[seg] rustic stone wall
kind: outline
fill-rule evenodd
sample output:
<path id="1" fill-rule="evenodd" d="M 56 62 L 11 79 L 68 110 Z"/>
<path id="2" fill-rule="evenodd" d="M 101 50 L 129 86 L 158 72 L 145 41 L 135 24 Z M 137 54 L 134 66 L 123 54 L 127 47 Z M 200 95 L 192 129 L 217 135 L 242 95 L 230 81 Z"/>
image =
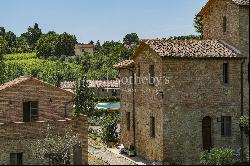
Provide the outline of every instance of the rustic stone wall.
<path id="1" fill-rule="evenodd" d="M 138 66 L 140 66 L 140 75 L 141 79 L 147 77 L 149 72 L 149 65 L 155 64 L 155 76 L 161 81 L 153 87 L 147 84 L 135 84 L 135 124 L 136 146 L 137 154 L 151 161 L 155 160 L 170 164 L 178 163 L 179 164 L 198 164 L 200 152 L 203 150 L 202 133 L 202 121 L 204 117 L 209 116 L 212 118 L 212 144 L 215 146 L 228 146 L 236 149 L 240 147 L 240 130 L 239 128 L 241 83 L 240 74 L 240 65 L 241 61 L 238 59 L 224 59 L 220 58 L 212 59 L 165 58 L 163 59 L 155 53 L 147 49 L 136 58 L 133 71 L 138 75 Z M 132 113 L 133 108 L 132 85 L 123 83 L 124 78 L 128 78 L 132 74 L 127 70 L 123 69 L 120 71 L 121 79 L 121 141 L 127 148 L 131 144 L 133 144 Z M 232 136 L 228 138 L 221 136 L 221 124 L 220 122 L 221 116 L 232 116 Z M 150 138 L 150 116 L 154 116 L 156 121 L 156 138 Z M 223 84 L 223 63 L 229 63 L 229 84 Z M 126 111 L 131 112 L 131 128 L 129 132 L 126 127 Z"/>
<path id="2" fill-rule="evenodd" d="M 161 58 L 153 52 L 149 51 L 138 56 L 136 60 L 134 72 L 135 72 L 135 77 L 138 77 L 138 66 L 140 66 L 140 83 L 135 78 L 135 127 L 136 149 L 137 155 L 141 156 L 149 160 L 154 161 L 152 160 L 163 161 L 163 124 L 161 123 L 163 119 L 162 110 L 161 95 L 157 93 L 161 90 L 161 80 L 154 85 L 156 86 L 150 86 L 148 82 L 149 70 L 150 65 L 155 65 L 155 73 L 157 76 L 162 75 L 162 69 L 160 64 Z M 133 114 L 133 102 L 132 85 L 124 82 L 125 78 L 131 77 L 132 73 L 127 70 L 121 70 L 121 109 L 121 143 L 125 144 L 125 147 L 129 147 L 130 144 L 133 144 L 133 130 L 132 126 Z M 151 116 L 155 117 L 156 125 L 156 134 L 155 138 L 151 138 L 150 131 L 150 118 Z M 131 127 L 130 131 L 127 130 L 126 121 L 126 111 L 129 111 L 131 116 Z"/>
<path id="3" fill-rule="evenodd" d="M 8 88 L 0 92 L 0 123 L 15 121 L 23 121 L 23 102 L 28 101 L 38 101 L 38 108 L 39 120 L 57 120 L 65 118 L 65 104 L 67 108 L 67 114 L 70 116 L 72 113 L 72 104 L 73 94 L 70 94 L 70 92 L 63 92 L 63 90 L 48 86 L 38 81 L 34 80 L 30 80 L 19 84 L 11 88 Z M 50 98 L 52 101 L 51 103 Z"/>
<path id="4" fill-rule="evenodd" d="M 230 0 L 214 0 L 207 12 L 203 17 L 204 31 L 204 39 L 222 39 L 239 50 L 240 50 L 243 56 L 247 58 L 247 59 L 244 65 L 244 110 L 245 114 L 249 114 L 249 83 L 248 79 L 249 49 L 249 6 L 241 6 L 236 4 Z M 227 32 L 223 32 L 223 16 L 227 16 Z"/>
<path id="5" fill-rule="evenodd" d="M 205 39 L 222 39 L 226 41 L 227 43 L 239 48 L 239 41 L 240 43 L 239 34 L 239 26 L 240 28 L 239 22 L 239 18 L 240 14 L 239 10 L 239 6 L 232 2 L 232 0 L 214 0 L 210 7 L 208 9 L 206 13 L 203 17 L 203 25 L 204 23 L 203 30 L 203 34 Z M 227 18 L 227 32 L 223 32 L 223 17 L 226 16 Z"/>
<path id="6" fill-rule="evenodd" d="M 44 122 L 36 122 L 24 123 L 20 122 L 20 123 L 9 122 L 4 124 L 0 124 L 0 164 L 5 165 L 9 164 L 10 160 L 10 153 L 23 153 L 23 164 L 25 165 L 48 164 L 48 161 L 44 161 L 38 160 L 33 156 L 27 147 L 32 142 L 34 142 L 45 137 L 45 134 L 47 130 L 48 125 L 52 126 L 51 127 L 51 131 L 56 134 L 63 134 L 67 128 L 71 128 L 74 132 L 79 134 L 81 142 L 82 148 L 82 152 L 83 164 L 88 164 L 88 128 L 87 117 L 82 116 L 80 117 L 75 117 L 71 120 L 69 119 L 56 121 Z"/>
<path id="7" fill-rule="evenodd" d="M 164 161 L 171 164 L 197 164 L 199 161 L 199 157 L 200 153 L 203 149 L 202 134 L 202 121 L 204 117 L 209 116 L 212 118 L 212 144 L 216 147 L 229 147 L 236 149 L 240 147 L 240 130 L 239 126 L 240 110 L 240 60 L 218 59 L 173 59 L 167 58 L 164 60 L 163 71 L 164 75 L 170 78 L 169 84 L 164 87 L 164 121 Z M 221 136 L 221 116 L 232 116 L 232 137 L 225 137 Z M 223 84 L 223 62 L 229 62 L 229 84 Z"/>
<path id="8" fill-rule="evenodd" d="M 134 145 L 133 138 L 133 120 L 132 122 L 133 116 L 133 97 L 132 92 L 133 94 L 132 88 L 132 84 L 128 83 L 121 83 L 120 87 L 121 91 L 120 96 L 121 104 L 120 113 L 121 119 L 120 124 L 121 132 L 120 139 L 120 143 L 124 144 L 124 145 L 127 149 L 130 145 Z M 132 72 L 124 69 L 120 71 L 120 74 L 122 81 L 127 82 L 129 77 L 130 78 L 131 78 Z M 127 126 L 127 122 L 126 113 L 129 112 L 130 112 L 130 128 L 128 131 Z"/>
<path id="9" fill-rule="evenodd" d="M 245 114 L 247 114 L 249 115 L 249 79 L 249 72 L 248 68 L 249 62 L 249 6 L 243 6 L 241 7 L 240 8 L 240 30 L 239 28 L 240 34 L 240 49 L 243 55 L 247 57 L 247 58 L 244 65 L 244 108 Z"/>

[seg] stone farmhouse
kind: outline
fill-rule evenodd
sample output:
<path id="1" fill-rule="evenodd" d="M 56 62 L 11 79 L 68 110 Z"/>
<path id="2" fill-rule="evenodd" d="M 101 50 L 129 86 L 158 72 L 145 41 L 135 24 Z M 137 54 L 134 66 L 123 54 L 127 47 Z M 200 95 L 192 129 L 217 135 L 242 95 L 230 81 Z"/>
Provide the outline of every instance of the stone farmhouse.
<path id="1" fill-rule="evenodd" d="M 86 52 L 92 55 L 94 52 L 94 45 L 92 44 L 76 44 L 75 47 L 75 55 L 79 55 L 77 56 L 84 54 L 82 53 Z"/>
<path id="2" fill-rule="evenodd" d="M 199 153 L 212 147 L 230 147 L 236 150 L 240 148 L 244 148 L 245 144 L 249 144 L 241 134 L 239 123 L 240 116 L 249 112 L 249 90 L 248 73 L 249 51 L 249 0 L 209 0 L 205 7 L 200 11 L 199 15 L 203 17 L 204 33 L 204 40 L 143 40 L 138 49 L 131 59 L 122 62 L 114 66 L 120 71 L 121 107 L 121 142 L 127 148 L 132 146 L 135 148 L 137 155 L 152 161 L 157 161 L 167 164 L 199 164 Z"/>
<path id="3" fill-rule="evenodd" d="M 87 141 L 88 125 L 86 116 L 72 117 L 72 100 L 74 95 L 75 94 L 55 87 L 54 86 L 31 77 L 21 77 L 0 86 L 0 165 L 32 165 L 49 164 L 49 161 L 43 161 L 34 157 L 28 148 L 29 145 L 46 136 L 47 128 L 49 124 L 51 127 L 51 132 L 57 134 L 65 134 L 65 129 L 70 127 L 74 133 L 79 134 L 80 138 L 80 146 L 79 144 L 71 148 L 74 152 L 73 158 L 69 160 L 70 164 L 88 164 L 88 157 L 87 153 L 88 147 Z"/>
<path id="4" fill-rule="evenodd" d="M 94 95 L 97 98 L 114 97 L 119 96 L 120 94 L 120 84 L 119 80 L 89 80 L 87 81 L 89 84 L 89 88 L 93 89 Z M 60 86 L 63 89 L 68 91 L 73 92 L 75 88 L 75 82 L 69 82 L 65 81 L 67 82 L 62 82 Z"/>

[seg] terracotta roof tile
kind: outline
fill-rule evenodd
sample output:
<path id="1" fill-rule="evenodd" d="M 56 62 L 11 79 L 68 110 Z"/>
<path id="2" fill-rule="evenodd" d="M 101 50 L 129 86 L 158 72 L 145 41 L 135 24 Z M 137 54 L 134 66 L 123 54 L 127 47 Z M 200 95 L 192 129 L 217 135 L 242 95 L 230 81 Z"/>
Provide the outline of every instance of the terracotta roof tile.
<path id="1" fill-rule="evenodd" d="M 95 87 L 100 88 L 119 88 L 120 86 L 120 81 L 118 80 L 88 80 L 87 82 L 89 83 L 89 87 L 92 88 L 97 88 Z M 67 81 L 66 82 L 62 82 L 61 84 L 61 88 L 64 89 L 74 89 L 75 87 L 75 82 Z"/>
<path id="2" fill-rule="evenodd" d="M 1 85 L 0 86 L 0 91 L 10 88 L 11 88 L 18 85 L 19 84 L 30 80 L 34 80 L 45 85 L 46 86 L 56 89 L 60 90 L 68 94 L 68 95 L 72 95 L 73 97 L 74 93 L 69 92 L 64 90 L 65 89 L 58 88 L 53 85 L 42 81 L 32 77 L 26 76 L 22 76 L 20 77 L 15 79 L 9 82 L 5 83 Z"/>
<path id="3" fill-rule="evenodd" d="M 249 5 L 249 0 L 232 0 L 233 2 L 239 5 Z"/>
<path id="4" fill-rule="evenodd" d="M 75 48 L 93 48 L 96 47 L 92 44 L 77 44 L 76 43 Z"/>
<path id="5" fill-rule="evenodd" d="M 134 61 L 132 60 L 126 60 L 124 61 L 123 61 L 119 63 L 114 65 L 114 68 L 118 69 L 130 67 L 133 67 L 134 63 Z"/>
<path id="6" fill-rule="evenodd" d="M 224 58 L 238 58 L 240 57 L 239 53 L 240 53 L 238 50 L 234 49 L 224 42 L 217 40 L 165 40 L 144 40 L 144 41 L 147 45 L 161 56 L 166 57 L 181 57 L 202 58 L 215 58 L 219 57 Z"/>
<path id="7" fill-rule="evenodd" d="M 31 79 L 31 77 L 27 77 L 21 76 L 22 77 L 17 78 L 12 81 L 5 83 L 1 85 L 0 86 L 0 91 L 5 89 L 8 88 L 9 88 L 23 82 L 27 80 Z"/>

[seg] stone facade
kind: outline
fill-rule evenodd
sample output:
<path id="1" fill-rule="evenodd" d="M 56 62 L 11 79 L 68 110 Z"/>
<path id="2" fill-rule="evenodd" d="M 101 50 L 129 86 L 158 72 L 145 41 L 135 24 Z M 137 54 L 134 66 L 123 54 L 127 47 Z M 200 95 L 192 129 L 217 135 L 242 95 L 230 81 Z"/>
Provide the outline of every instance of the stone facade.
<path id="1" fill-rule="evenodd" d="M 206 59 L 202 60 L 178 59 L 165 59 L 163 65 L 163 74 L 169 78 L 169 84 L 164 87 L 163 111 L 164 145 L 164 161 L 171 163 L 186 164 L 195 163 L 199 163 L 199 155 L 203 150 L 202 119 L 208 116 L 212 119 L 211 123 L 212 137 L 212 145 L 215 147 L 230 147 L 235 150 L 240 148 L 240 130 L 239 126 L 240 110 L 241 101 L 240 100 L 240 60 L 220 59 Z M 232 116 L 232 135 L 229 137 L 222 136 L 221 131 L 221 116 Z M 223 84 L 223 63 L 225 62 L 229 63 L 229 84 Z"/>
<path id="2" fill-rule="evenodd" d="M 230 147 L 237 151 L 241 146 L 241 140 L 239 122 L 241 114 L 241 82 L 241 64 L 245 61 L 243 68 L 243 78 L 244 100 L 243 105 L 245 114 L 249 114 L 249 89 L 248 74 L 249 52 L 249 2 L 241 5 L 241 1 L 231 0 L 210 0 L 207 4 L 201 11 L 199 15 L 203 17 L 204 33 L 204 40 L 198 41 L 176 41 L 144 40 L 130 61 L 129 59 L 114 66 L 120 70 L 121 86 L 121 142 L 127 148 L 134 144 L 137 154 L 151 161 L 158 161 L 168 164 L 199 164 L 199 154 L 204 150 L 207 139 L 210 139 L 210 147 Z M 230 129 L 231 135 L 225 136 L 222 129 L 223 125 L 223 117 L 230 117 Z M 159 79 L 154 86 L 148 85 L 150 69 L 154 64 L 154 77 Z M 151 116 L 155 118 L 155 137 L 151 136 L 152 128 Z M 227 73 L 228 83 L 225 83 L 225 64 L 228 64 Z M 141 82 L 138 83 L 136 78 L 139 74 Z M 204 122 L 209 118 L 209 123 Z M 209 127 L 209 134 L 206 136 Z M 135 78 L 134 84 L 132 83 Z"/>
<path id="3" fill-rule="evenodd" d="M 0 142 L 1 142 L 0 147 L 0 165 L 10 165 L 10 153 L 23 153 L 23 165 L 45 165 L 49 164 L 49 161 L 40 160 L 34 157 L 29 149 L 29 145 L 46 136 L 47 130 L 48 125 L 52 127 L 50 132 L 57 134 L 61 134 L 65 133 L 65 129 L 70 128 L 76 133 L 80 135 L 81 146 L 82 148 L 81 156 L 82 160 L 82 164 L 87 164 L 88 158 L 88 137 L 87 139 L 88 131 L 88 125 L 86 116 L 80 116 L 82 117 L 71 119 L 45 122 L 43 121 L 27 123 L 20 123 L 8 122 L 4 124 L 0 124 L 0 135 L 1 133 Z M 71 164 L 73 164 L 73 157 L 71 157 Z"/>
<path id="4" fill-rule="evenodd" d="M 144 82 L 138 83 L 135 79 L 135 95 L 134 99 L 135 107 L 135 145 L 137 154 L 151 161 L 160 161 L 166 164 L 197 164 L 200 152 L 203 150 L 202 139 L 202 121 L 204 117 L 208 116 L 212 118 L 212 142 L 213 146 L 229 146 L 235 149 L 240 148 L 240 132 L 238 120 L 240 116 L 240 60 L 224 59 L 211 59 L 167 58 L 161 58 L 157 53 L 144 47 L 144 51 L 134 59 L 134 66 L 131 71 L 124 69 L 120 69 L 121 81 L 121 141 L 127 148 L 131 145 L 134 145 L 133 118 L 133 101 L 132 84 L 126 82 L 127 78 L 132 78 L 132 71 L 138 76 L 139 73 L 141 79 L 146 78 Z M 221 137 L 221 123 L 219 122 L 222 116 L 232 116 L 232 137 Z M 150 86 L 147 79 L 150 65 L 155 65 L 155 76 L 160 79 L 154 86 Z M 223 84 L 223 62 L 228 62 L 230 66 L 230 83 L 227 85 Z M 150 116 L 155 117 L 155 131 L 156 135 L 153 139 L 150 135 Z M 130 112 L 130 130 L 127 129 L 127 112 Z"/>
<path id="5" fill-rule="evenodd" d="M 240 5 L 236 3 L 231 0 L 214 0 L 202 10 L 200 14 L 203 18 L 203 27 L 204 25 L 203 33 L 205 39 L 221 39 L 240 50 L 243 56 L 247 57 L 244 66 L 244 110 L 246 114 L 249 114 L 249 83 L 248 79 L 249 51 L 249 5 Z M 223 32 L 223 17 L 227 18 L 227 28 L 226 32 Z"/>
<path id="6" fill-rule="evenodd" d="M 88 126 L 87 118 L 83 116 L 78 118 L 73 117 L 72 111 L 73 105 L 72 101 L 74 94 L 56 87 L 31 77 L 21 77 L 0 86 L 0 152 L 0 164 L 3 165 L 10 164 L 10 153 L 23 153 L 23 164 L 27 165 L 42 164 L 48 164 L 47 161 L 40 161 L 32 157 L 27 147 L 30 143 L 43 138 L 48 125 L 52 126 L 53 133 L 61 133 L 68 127 L 72 128 L 72 130 L 80 135 L 82 150 L 82 163 L 87 165 L 88 152 L 87 154 L 88 146 L 87 142 Z M 38 101 L 38 118 L 34 121 L 28 122 L 24 122 L 24 102 Z"/>
<path id="7" fill-rule="evenodd" d="M 27 78 L 28 80 L 10 88 L 5 89 L 0 91 L 0 123 L 15 121 L 23 121 L 23 102 L 30 101 L 38 101 L 38 110 L 39 115 L 38 120 L 46 121 L 47 120 L 59 120 L 65 118 L 65 110 L 69 117 L 72 113 L 72 102 L 74 94 L 52 86 L 43 83 L 35 79 L 31 79 Z"/>

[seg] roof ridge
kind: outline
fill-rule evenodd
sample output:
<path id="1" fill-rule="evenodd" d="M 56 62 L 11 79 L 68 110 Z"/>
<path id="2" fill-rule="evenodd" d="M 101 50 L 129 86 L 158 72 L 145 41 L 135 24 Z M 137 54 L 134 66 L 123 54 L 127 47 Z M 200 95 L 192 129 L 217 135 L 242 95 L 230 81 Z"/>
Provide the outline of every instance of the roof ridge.
<path id="1" fill-rule="evenodd" d="M 224 41 L 224 40 L 221 39 L 217 41 L 219 41 L 219 42 L 229 49 L 233 51 L 238 54 L 242 54 L 240 53 L 242 52 L 235 47 L 231 45 Z"/>
<path id="2" fill-rule="evenodd" d="M 143 39 L 142 41 L 146 42 L 149 41 L 180 41 L 178 42 L 186 41 L 184 42 L 189 41 L 220 41 L 217 39 Z"/>
<path id="3" fill-rule="evenodd" d="M 38 82 L 46 85 L 57 89 L 62 91 L 66 93 L 71 93 L 71 95 L 74 94 L 70 92 L 55 86 L 51 84 L 44 81 L 38 79 L 31 76 L 21 76 L 11 81 L 5 83 L 1 85 L 0 86 L 0 91 L 13 87 L 20 84 L 21 83 L 25 82 L 29 80 L 34 80 Z"/>

